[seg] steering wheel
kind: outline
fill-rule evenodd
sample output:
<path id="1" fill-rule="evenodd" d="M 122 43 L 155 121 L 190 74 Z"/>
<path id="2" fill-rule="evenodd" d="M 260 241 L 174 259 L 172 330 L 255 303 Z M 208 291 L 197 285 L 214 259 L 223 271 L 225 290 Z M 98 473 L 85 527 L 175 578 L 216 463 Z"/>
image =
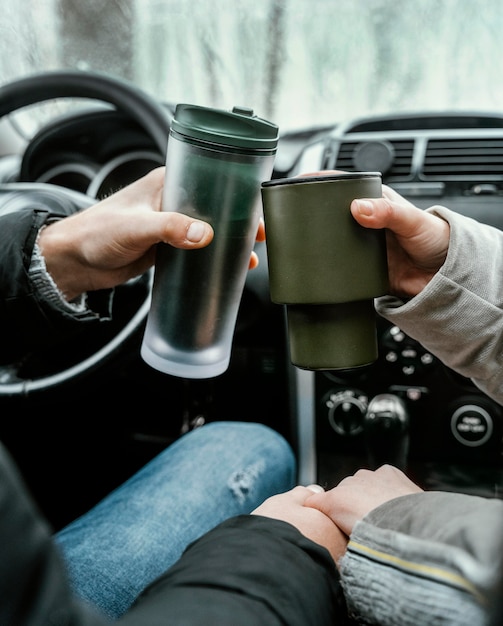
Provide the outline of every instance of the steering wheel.
<path id="1" fill-rule="evenodd" d="M 108 103 L 140 125 L 155 143 L 163 156 L 166 151 L 171 119 L 168 111 L 147 94 L 128 82 L 101 73 L 77 71 L 57 71 L 41 73 L 24 78 L 0 87 L 0 118 L 26 106 L 57 98 L 88 98 Z M 0 366 L 0 396 L 22 396 L 45 391 L 72 382 L 103 365 L 119 354 L 145 321 L 150 305 L 150 291 L 151 273 L 135 281 L 142 284 L 139 294 L 140 302 L 136 309 L 128 313 L 119 330 L 111 337 L 107 336 L 85 356 L 80 361 L 57 366 L 55 371 L 38 375 L 24 372 L 20 364 Z M 61 203 L 70 203 L 82 210 L 96 202 L 96 198 L 52 184 L 23 182 L 0 184 L 0 201 L 8 194 L 11 207 L 24 205 L 23 197 L 35 194 L 42 201 L 56 200 Z"/>

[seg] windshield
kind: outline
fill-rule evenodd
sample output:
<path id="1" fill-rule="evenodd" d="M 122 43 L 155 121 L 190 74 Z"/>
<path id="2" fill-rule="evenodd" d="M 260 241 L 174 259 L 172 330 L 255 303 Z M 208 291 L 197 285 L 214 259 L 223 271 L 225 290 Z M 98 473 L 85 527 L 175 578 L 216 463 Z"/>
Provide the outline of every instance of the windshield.
<path id="1" fill-rule="evenodd" d="M 500 0 L 216 0 L 207 3 L 190 0 L 9 0 L 0 0 L 1 15 L 0 28 L 0 84 L 42 70 L 79 68 L 97 70 L 128 79 L 166 103 L 187 102 L 228 109 L 240 104 L 254 109 L 255 113 L 278 124 L 281 131 L 333 124 L 368 115 L 429 110 L 502 110 L 503 4 Z"/>

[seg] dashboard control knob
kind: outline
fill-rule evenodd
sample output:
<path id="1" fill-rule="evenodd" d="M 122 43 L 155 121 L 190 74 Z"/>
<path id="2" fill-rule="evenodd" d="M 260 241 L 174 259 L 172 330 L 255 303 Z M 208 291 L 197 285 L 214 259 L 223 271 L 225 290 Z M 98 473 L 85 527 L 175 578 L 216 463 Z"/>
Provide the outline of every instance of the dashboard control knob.
<path id="1" fill-rule="evenodd" d="M 359 391 L 354 389 L 346 389 L 341 391 L 329 393 L 325 400 L 325 404 L 328 409 L 328 419 L 330 424 L 334 431 L 343 436 L 353 436 L 362 432 L 364 417 L 366 413 L 368 405 L 368 399 L 366 395 Z"/>
<path id="2" fill-rule="evenodd" d="M 490 439 L 493 431 L 493 419 L 489 412 L 480 406 L 473 404 L 467 404 L 460 407 L 453 412 L 451 419 L 451 431 L 457 441 L 465 446 L 472 447 L 477 447 L 482 445 Z"/>

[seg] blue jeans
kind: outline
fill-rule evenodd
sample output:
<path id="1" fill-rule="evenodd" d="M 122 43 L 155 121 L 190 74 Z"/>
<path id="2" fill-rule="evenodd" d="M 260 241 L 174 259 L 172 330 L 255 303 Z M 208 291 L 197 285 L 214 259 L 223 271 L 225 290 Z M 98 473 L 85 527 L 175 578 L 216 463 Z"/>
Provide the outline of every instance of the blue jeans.
<path id="1" fill-rule="evenodd" d="M 61 549 L 76 593 L 96 606 L 113 619 L 124 613 L 144 587 L 178 560 L 187 545 L 228 517 L 250 512 L 269 496 L 288 490 L 295 485 L 296 473 L 294 455 L 287 442 L 275 431 L 261 424 L 232 422 L 217 422 L 207 424 L 181 437 L 89 511 L 56 534 L 55 538 Z"/>

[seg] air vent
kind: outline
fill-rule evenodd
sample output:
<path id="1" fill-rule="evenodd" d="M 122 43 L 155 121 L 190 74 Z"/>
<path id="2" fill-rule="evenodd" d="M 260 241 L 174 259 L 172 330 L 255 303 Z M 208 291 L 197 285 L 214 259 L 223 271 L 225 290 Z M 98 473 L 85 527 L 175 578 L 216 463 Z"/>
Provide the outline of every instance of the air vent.
<path id="1" fill-rule="evenodd" d="M 383 174 L 387 180 L 391 179 L 395 180 L 406 179 L 410 177 L 414 144 L 413 140 L 393 140 L 388 142 L 392 146 L 393 156 L 391 164 Z M 360 141 L 356 142 L 342 142 L 339 147 L 335 168 L 347 171 L 354 171 L 358 169 L 355 165 L 355 157 L 358 153 L 359 149 L 367 142 Z M 381 171 L 378 167 L 373 169 Z"/>
<path id="2" fill-rule="evenodd" d="M 445 180 L 461 178 L 475 180 L 500 180 L 503 176 L 503 137 L 501 138 L 445 139 L 446 140 L 437 139 L 428 141 L 422 173 L 424 179 L 433 180 Z"/>

